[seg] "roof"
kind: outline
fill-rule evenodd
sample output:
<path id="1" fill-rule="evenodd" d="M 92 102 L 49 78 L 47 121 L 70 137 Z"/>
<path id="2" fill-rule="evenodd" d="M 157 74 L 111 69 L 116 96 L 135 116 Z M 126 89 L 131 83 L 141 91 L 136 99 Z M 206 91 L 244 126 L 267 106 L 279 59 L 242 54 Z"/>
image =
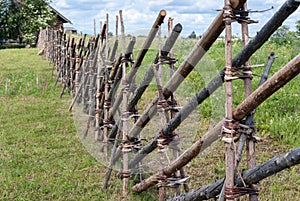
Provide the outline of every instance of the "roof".
<path id="1" fill-rule="evenodd" d="M 63 20 L 63 23 L 68 23 L 72 24 L 72 22 L 66 17 L 59 12 L 50 5 L 49 4 L 50 9 L 58 16 Z"/>

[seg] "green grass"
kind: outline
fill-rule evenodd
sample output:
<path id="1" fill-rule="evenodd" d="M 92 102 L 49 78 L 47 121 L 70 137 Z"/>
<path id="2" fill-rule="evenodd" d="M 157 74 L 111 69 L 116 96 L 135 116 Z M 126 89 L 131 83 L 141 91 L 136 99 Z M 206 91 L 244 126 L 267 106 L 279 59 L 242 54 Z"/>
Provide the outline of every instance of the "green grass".
<path id="1" fill-rule="evenodd" d="M 66 95 L 59 99 L 61 86 L 53 87 L 55 79 L 51 74 L 52 66 L 42 57 L 36 56 L 38 49 L 11 49 L 0 51 L 0 187 L 1 185 L 0 200 L 118 200 L 122 187 L 122 182 L 113 176 L 110 188 L 106 191 L 101 190 L 104 174 L 106 170 L 104 166 L 93 158 L 85 149 L 77 135 L 72 114 L 66 111 L 72 98 Z M 259 163 L 299 145 L 299 94 L 300 88 L 298 76 L 259 107 L 255 117 L 259 131 L 257 135 L 265 140 L 261 143 L 257 143 Z M 217 42 L 177 91 L 178 98 L 186 101 L 205 85 L 224 66 L 224 46 L 222 42 Z M 187 174 L 192 175 L 191 182 L 191 188 L 198 188 L 224 176 L 223 144 L 218 141 L 217 145 L 204 156 L 195 160 L 187 166 Z M 299 167 L 294 167 L 267 179 L 261 182 L 260 186 L 262 190 L 260 196 L 261 200 L 288 200 L 299 196 L 299 190 L 300 173 Z M 224 113 L 224 90 L 222 87 L 217 93 L 201 105 L 198 110 L 202 118 L 198 124 L 192 124 L 195 128 L 198 137 L 207 131 L 210 122 L 217 118 L 221 118 Z M 275 44 L 268 43 L 252 57 L 251 62 L 255 64 L 265 63 L 270 52 L 274 51 L 279 57 L 275 62 L 271 72 L 273 74 L 299 52 L 299 47 L 290 46 L 278 48 Z M 178 59 L 176 69 L 192 49 L 196 41 L 180 39 L 175 47 L 175 55 Z M 157 200 L 157 191 L 153 189 L 145 193 L 139 194 L 130 194 L 129 200 Z M 150 65 L 156 53 L 154 46 L 147 55 L 139 71 L 138 82 L 142 77 L 142 75 Z M 141 109 L 145 107 L 155 94 L 156 87 L 153 81 L 139 105 Z M 239 92 L 235 97 L 235 105 L 239 104 L 243 96 L 241 82 L 235 82 L 235 89 Z M 254 77 L 253 84 L 255 89 L 260 77 Z M 255 69 L 254 73 L 260 75 L 263 69 Z M 240 42 L 238 41 L 233 45 L 238 49 Z M 164 76 L 164 83 L 168 80 L 168 76 Z M 137 56 L 137 47 L 134 52 Z"/>
<path id="2" fill-rule="evenodd" d="M 0 87 L 0 184 L 1 188 L 0 195 L 0 200 L 117 200 L 119 196 L 122 182 L 113 177 L 111 183 L 117 184 L 105 191 L 101 190 L 104 174 L 106 169 L 87 152 L 77 136 L 73 120 L 72 114 L 67 111 L 71 98 L 66 95 L 63 99 L 59 99 L 60 87 L 53 88 L 54 78 L 51 74 L 52 68 L 45 59 L 36 55 L 38 49 L 21 49 L 0 50 L 0 76 L 3 80 L 10 79 L 7 92 L 5 92 L 5 81 Z M 48 86 L 43 96 L 42 94 L 45 81 L 48 81 Z M 38 75 L 40 83 L 35 83 Z"/>

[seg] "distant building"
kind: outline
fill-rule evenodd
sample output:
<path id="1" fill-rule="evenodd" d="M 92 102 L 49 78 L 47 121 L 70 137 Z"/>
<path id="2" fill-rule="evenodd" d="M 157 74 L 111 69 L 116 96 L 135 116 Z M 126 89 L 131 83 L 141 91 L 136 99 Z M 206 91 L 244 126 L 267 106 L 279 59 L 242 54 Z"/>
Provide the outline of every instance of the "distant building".
<path id="1" fill-rule="evenodd" d="M 77 34 L 77 30 L 73 27 L 64 27 L 64 32 L 67 34 Z"/>
<path id="2" fill-rule="evenodd" d="M 49 4 L 49 6 L 52 11 L 52 13 L 56 16 L 56 20 L 55 27 L 58 29 L 64 30 L 62 29 L 64 29 L 63 24 L 68 23 L 72 24 L 72 22 L 66 17 L 59 12 L 51 6 Z"/>

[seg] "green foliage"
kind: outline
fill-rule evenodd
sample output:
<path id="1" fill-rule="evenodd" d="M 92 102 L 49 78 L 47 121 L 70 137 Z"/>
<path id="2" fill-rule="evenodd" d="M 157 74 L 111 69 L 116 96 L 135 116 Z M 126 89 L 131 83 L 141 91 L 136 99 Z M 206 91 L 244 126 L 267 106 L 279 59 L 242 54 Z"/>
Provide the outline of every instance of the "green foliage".
<path id="1" fill-rule="evenodd" d="M 196 35 L 195 31 L 191 31 L 193 32 L 187 37 L 191 39 L 196 39 Z"/>
<path id="2" fill-rule="evenodd" d="M 0 12 L 1 16 L 0 17 L 1 26 L 0 33 L 0 38 L 5 38 L 17 40 L 17 38 L 21 44 L 23 42 L 27 43 L 31 43 L 35 40 L 36 34 L 40 28 L 44 28 L 53 22 L 53 16 L 49 7 L 48 6 L 49 1 L 41 0 L 37 0 L 33 1 L 29 0 L 18 1 L 8 0 L 3 0 L 1 3 Z"/>
<path id="3" fill-rule="evenodd" d="M 36 55 L 37 49 L 24 49 L 22 50 L 0 50 L 0 73 L 0 144 L 1 150 L 0 157 L 1 163 L 0 182 L 1 188 L 0 197 L 5 200 L 118 200 L 122 183 L 113 176 L 111 183 L 115 184 L 106 191 L 100 189 L 106 169 L 87 153 L 77 137 L 71 114 L 66 111 L 71 99 L 66 96 L 59 100 L 60 87 L 53 88 L 54 79 L 51 75 L 51 68 L 46 61 Z M 299 95 L 299 76 L 276 93 L 259 107 L 255 116 L 256 126 L 259 131 L 257 135 L 266 141 L 258 143 L 258 163 L 299 144 Z M 185 92 L 184 97 L 187 101 L 224 67 L 224 43 L 221 41 L 214 44 L 207 53 L 203 60 L 186 79 L 180 88 Z M 224 176 L 224 164 L 223 143 L 219 142 L 203 161 L 199 162 L 199 157 L 186 167 L 187 175 L 196 175 L 192 182 L 191 188 L 198 188 Z M 292 194 L 299 197 L 299 168 L 295 167 L 277 175 L 262 181 L 259 187 L 263 189 L 258 197 L 263 200 L 272 200 L 293 199 Z M 270 76 L 280 69 L 300 51 L 297 41 L 293 40 L 290 44 L 279 46 L 273 39 L 255 53 L 251 59 L 252 64 L 266 63 L 268 56 L 272 50 L 279 58 L 275 60 Z M 216 117 L 215 111 L 223 114 L 224 100 L 219 94 L 224 95 L 225 90 L 221 89 L 215 93 L 199 107 L 201 119 L 199 123 L 193 122 L 188 126 L 203 129 L 196 134 L 201 135 L 209 129 L 210 119 Z M 182 39 L 176 43 L 174 50 L 177 59 L 176 68 L 182 63 L 194 46 L 196 40 Z M 157 200 L 156 190 L 151 190 L 142 194 L 134 195 L 130 194 L 128 200 Z M 157 52 L 154 48 L 149 51 L 138 74 L 142 74 L 148 68 Z M 234 100 L 236 106 L 243 98 L 243 82 L 234 82 L 235 92 Z M 143 99 L 149 102 L 157 93 L 155 84 L 154 87 L 148 90 Z M 233 43 L 235 55 L 240 48 L 241 42 L 238 40 Z M 259 76 L 254 76 L 253 81 L 254 90 L 259 82 Z M 263 68 L 254 68 L 254 75 L 261 75 Z M 48 81 L 48 85 L 44 96 L 42 96 L 44 84 Z M 10 80 L 7 91 L 5 88 L 6 80 Z M 199 163 L 203 170 L 199 172 Z M 193 89 L 191 93 L 187 86 Z M 182 98 L 178 92 L 177 98 Z M 166 73 L 169 73 L 166 65 Z M 169 79 L 167 75 L 164 79 Z M 282 192 L 278 193 L 281 188 Z"/>
<path id="4" fill-rule="evenodd" d="M 300 37 L 300 21 L 299 19 L 296 23 L 296 27 L 297 31 L 296 32 L 298 37 Z"/>
<path id="5" fill-rule="evenodd" d="M 24 48 L 27 46 L 24 44 L 3 44 L 5 45 L 0 45 L 0 49 L 11 49 L 20 48 Z"/>
<path id="6" fill-rule="evenodd" d="M 285 25 L 283 25 L 274 33 L 271 39 L 272 42 L 276 44 L 281 46 L 282 45 L 291 45 L 297 39 L 296 37 L 296 33 L 291 31 L 289 27 Z"/>

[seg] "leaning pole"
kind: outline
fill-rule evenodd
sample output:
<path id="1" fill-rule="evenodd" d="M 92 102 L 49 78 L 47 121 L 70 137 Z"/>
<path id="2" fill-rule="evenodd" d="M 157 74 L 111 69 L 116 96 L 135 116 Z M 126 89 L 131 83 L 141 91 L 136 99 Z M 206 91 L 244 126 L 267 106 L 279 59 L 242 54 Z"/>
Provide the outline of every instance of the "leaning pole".
<path id="1" fill-rule="evenodd" d="M 296 4 L 288 4 L 292 1 L 287 1 L 281 8 L 262 28 L 257 34 L 241 51 L 232 61 L 233 66 L 237 67 L 241 66 L 244 62 L 248 60 L 255 51 L 261 47 L 276 30 L 288 16 L 298 8 L 299 4 L 292 0 Z M 206 99 L 223 84 L 225 72 L 223 70 L 209 82 L 208 85 L 199 92 L 191 99 L 189 103 L 184 106 L 179 113 L 177 113 L 173 119 L 171 119 L 161 132 L 165 135 L 171 135 L 174 130 L 184 121 L 193 110 Z M 143 147 L 141 151 L 132 159 L 129 165 L 132 168 L 139 162 L 148 154 L 154 150 L 157 146 L 157 141 L 158 137 L 156 136 L 153 140 Z M 140 132 L 129 133 L 134 137 Z M 289 14 L 286 13 L 289 12 Z"/>
<path id="2" fill-rule="evenodd" d="M 300 73 L 300 54 L 299 54 L 285 66 L 275 74 L 261 86 L 257 89 L 240 104 L 237 107 L 233 112 L 233 119 L 236 121 L 240 121 L 250 113 L 258 106 L 279 89 L 295 77 Z M 200 153 L 200 151 L 209 146 L 213 142 L 217 140 L 223 126 L 222 122 L 225 120 L 221 120 L 216 126 L 202 137 L 181 155 L 173 162 L 162 170 L 165 176 L 169 176 L 187 164 Z M 132 190 L 135 192 L 140 192 L 144 191 L 158 182 L 157 178 L 160 176 L 161 172 L 158 172 L 140 183 L 133 186 Z M 203 147 L 204 144 L 207 147 Z M 207 141 L 211 141 L 208 143 Z"/>
<path id="3" fill-rule="evenodd" d="M 164 89 L 164 95 L 166 99 L 170 97 L 172 92 L 174 92 L 180 84 L 188 75 L 193 69 L 195 65 L 199 62 L 202 57 L 210 47 L 214 41 L 216 35 L 221 33 L 224 29 L 224 25 L 222 12 L 220 12 L 206 32 L 203 35 L 203 36 L 196 45 L 186 60 L 181 64 L 179 68 L 165 86 Z M 299 0 L 287 0 L 282 6 L 272 17 L 257 34 L 257 36 L 251 40 L 245 48 L 237 55 L 233 61 L 232 66 L 238 67 L 244 64 L 256 50 L 258 50 L 282 24 L 299 6 L 300 2 Z M 137 136 L 148 123 L 157 111 L 156 104 L 157 106 L 158 97 L 155 97 L 138 120 L 134 125 L 129 132 L 131 136 Z M 225 73 L 223 69 L 213 80 L 218 79 L 218 77 L 224 78 Z M 222 84 L 218 82 L 213 87 L 219 88 Z M 249 56 L 242 56 L 247 55 Z"/>
<path id="4" fill-rule="evenodd" d="M 287 168 L 300 164 L 300 146 L 286 153 L 276 156 L 269 160 L 257 166 L 247 170 L 243 171 L 240 175 L 242 175 L 243 181 L 241 179 L 239 175 L 235 175 L 235 183 L 237 187 L 244 187 L 244 183 L 247 185 L 256 184 L 260 181 L 281 171 Z M 219 180 L 212 184 L 210 184 L 200 189 L 198 189 L 192 192 L 189 192 L 180 196 L 167 200 L 170 201 L 200 201 L 215 198 L 220 194 L 224 182 L 224 178 Z"/>

